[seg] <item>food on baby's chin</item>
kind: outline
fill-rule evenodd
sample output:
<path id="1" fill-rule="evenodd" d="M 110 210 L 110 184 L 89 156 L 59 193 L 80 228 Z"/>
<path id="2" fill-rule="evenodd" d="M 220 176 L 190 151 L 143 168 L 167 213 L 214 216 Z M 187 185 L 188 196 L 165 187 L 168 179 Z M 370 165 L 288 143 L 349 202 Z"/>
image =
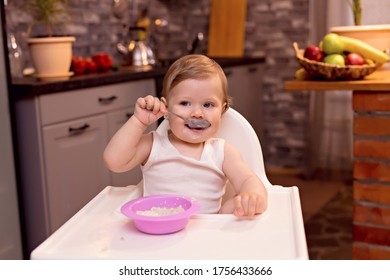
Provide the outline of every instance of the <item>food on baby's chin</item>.
<path id="1" fill-rule="evenodd" d="M 136 214 L 144 216 L 164 216 L 178 214 L 184 212 L 184 209 L 181 205 L 175 208 L 157 207 L 153 207 L 149 210 L 142 211 L 140 210 L 136 211 Z"/>

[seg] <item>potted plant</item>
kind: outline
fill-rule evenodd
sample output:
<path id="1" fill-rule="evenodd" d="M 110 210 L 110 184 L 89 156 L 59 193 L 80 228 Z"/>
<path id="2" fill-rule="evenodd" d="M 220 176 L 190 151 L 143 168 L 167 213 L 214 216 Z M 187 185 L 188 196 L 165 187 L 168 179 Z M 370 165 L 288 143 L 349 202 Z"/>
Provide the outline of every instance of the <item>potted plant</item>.
<path id="1" fill-rule="evenodd" d="M 35 69 L 35 76 L 42 80 L 54 80 L 67 79 L 73 74 L 68 70 L 70 69 L 72 54 L 72 44 L 76 38 L 72 36 L 67 36 L 62 32 L 56 34 L 58 27 L 63 27 L 63 23 L 70 20 L 70 16 L 68 4 L 68 0 L 22 0 L 25 11 L 31 15 L 33 20 L 28 27 L 27 33 L 29 37 L 27 41 L 29 46 L 32 63 Z M 34 33 L 38 36 L 31 36 L 34 32 L 34 28 L 38 30 Z"/>
<path id="2" fill-rule="evenodd" d="M 348 1 L 351 7 L 353 15 L 354 21 L 354 23 L 356 26 L 361 25 L 362 13 L 362 5 L 361 0 L 350 0 Z"/>
<path id="3" fill-rule="evenodd" d="M 350 6 L 354 21 L 354 26 L 341 26 L 331 27 L 330 31 L 341 35 L 358 39 L 364 41 L 380 50 L 387 51 L 390 47 L 390 24 L 389 24 L 362 25 L 363 9 L 362 0 L 348 0 Z M 380 6 L 377 7 L 380 8 Z"/>

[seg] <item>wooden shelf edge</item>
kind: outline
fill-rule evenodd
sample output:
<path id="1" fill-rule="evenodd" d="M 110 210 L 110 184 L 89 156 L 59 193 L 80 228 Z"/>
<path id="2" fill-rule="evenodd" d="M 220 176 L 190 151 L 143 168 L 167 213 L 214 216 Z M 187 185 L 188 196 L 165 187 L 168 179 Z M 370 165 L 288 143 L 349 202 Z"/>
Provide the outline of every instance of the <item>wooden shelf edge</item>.
<path id="1" fill-rule="evenodd" d="M 368 76 L 364 80 L 354 81 L 302 81 L 296 80 L 286 81 L 284 84 L 284 89 L 293 91 L 310 90 L 342 90 L 365 91 L 390 91 L 390 69 L 386 69 L 382 70 L 379 70 Z"/>

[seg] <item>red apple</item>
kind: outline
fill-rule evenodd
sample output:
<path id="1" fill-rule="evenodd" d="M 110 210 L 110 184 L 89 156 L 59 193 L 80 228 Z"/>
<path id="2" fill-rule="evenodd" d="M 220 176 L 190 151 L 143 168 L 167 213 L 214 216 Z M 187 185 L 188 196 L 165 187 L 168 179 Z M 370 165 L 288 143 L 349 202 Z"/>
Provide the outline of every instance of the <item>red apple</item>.
<path id="1" fill-rule="evenodd" d="M 304 57 L 310 60 L 315 60 L 313 61 L 321 62 L 323 59 L 325 55 L 323 51 L 318 47 L 313 45 L 311 45 L 306 48 L 304 53 Z"/>
<path id="2" fill-rule="evenodd" d="M 71 66 L 71 70 L 76 74 L 82 74 L 86 71 L 87 67 L 87 65 L 84 58 L 80 56 L 74 56 L 72 57 Z"/>
<path id="3" fill-rule="evenodd" d="M 345 58 L 345 64 L 348 65 L 361 65 L 365 64 L 365 60 L 364 59 L 360 54 L 356 53 L 349 53 Z"/>
<path id="4" fill-rule="evenodd" d="M 98 66 L 97 63 L 90 58 L 86 58 L 85 61 L 87 65 L 87 71 L 90 72 L 96 72 L 98 70 Z"/>
<path id="5" fill-rule="evenodd" d="M 113 62 L 111 56 L 106 53 L 102 52 L 103 53 L 99 53 L 92 55 L 92 59 L 97 65 L 98 70 L 103 71 L 111 69 Z"/>

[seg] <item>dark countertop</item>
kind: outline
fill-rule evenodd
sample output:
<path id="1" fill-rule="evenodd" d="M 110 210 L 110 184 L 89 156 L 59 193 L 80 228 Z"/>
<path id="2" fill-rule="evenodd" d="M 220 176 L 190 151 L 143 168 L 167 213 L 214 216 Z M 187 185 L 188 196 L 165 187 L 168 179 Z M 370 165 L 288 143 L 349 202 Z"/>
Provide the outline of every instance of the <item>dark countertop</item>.
<path id="1" fill-rule="evenodd" d="M 147 79 L 149 78 L 162 80 L 168 68 L 169 67 L 156 67 L 149 70 L 131 70 L 121 69 L 105 72 L 74 76 L 67 80 L 61 81 L 40 81 L 32 77 L 17 78 L 13 78 L 10 90 L 13 101 L 25 97 L 32 96 L 36 96 L 44 94 L 49 94 L 66 91 L 106 85 L 142 79 Z M 265 56 L 260 57 L 227 58 L 216 58 L 215 60 L 224 68 L 234 66 L 247 65 L 265 62 Z"/>

